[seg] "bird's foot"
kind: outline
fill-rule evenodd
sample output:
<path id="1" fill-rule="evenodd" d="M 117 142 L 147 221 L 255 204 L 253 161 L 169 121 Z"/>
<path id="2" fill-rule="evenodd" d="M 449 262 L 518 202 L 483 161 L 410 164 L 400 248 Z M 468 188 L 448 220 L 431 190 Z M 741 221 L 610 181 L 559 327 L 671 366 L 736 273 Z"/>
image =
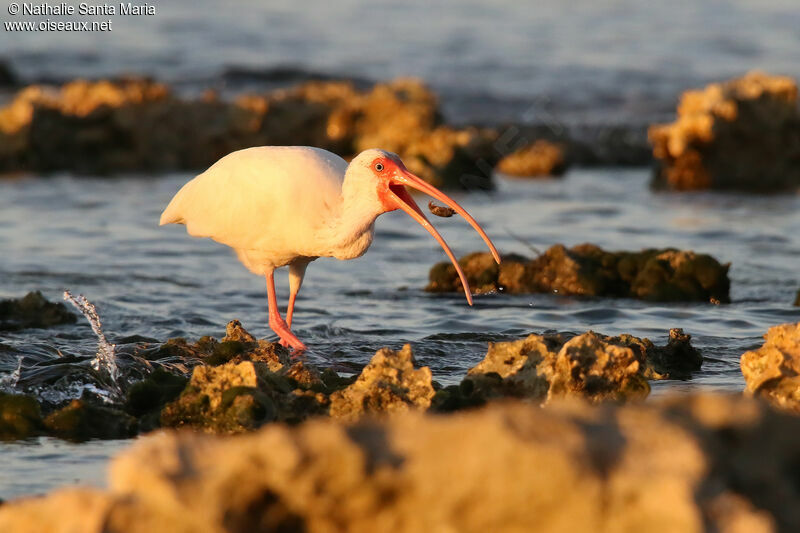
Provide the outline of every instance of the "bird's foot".
<path id="1" fill-rule="evenodd" d="M 296 354 L 303 351 L 307 349 L 306 345 L 296 337 L 292 334 L 291 338 L 287 337 L 280 337 L 279 344 L 283 346 L 288 348 L 290 347 L 294 349 Z"/>
<path id="2" fill-rule="evenodd" d="M 270 316 L 270 328 L 278 335 L 280 344 L 285 347 L 290 347 L 294 349 L 293 355 L 297 355 L 307 349 L 306 345 L 296 337 L 283 319 L 278 316 Z"/>

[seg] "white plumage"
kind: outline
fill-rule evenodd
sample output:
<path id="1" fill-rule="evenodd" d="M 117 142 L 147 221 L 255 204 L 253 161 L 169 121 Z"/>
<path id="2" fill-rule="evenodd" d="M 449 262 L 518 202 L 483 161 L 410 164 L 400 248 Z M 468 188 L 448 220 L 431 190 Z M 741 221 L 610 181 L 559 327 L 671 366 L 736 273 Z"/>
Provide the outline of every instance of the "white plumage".
<path id="1" fill-rule="evenodd" d="M 306 348 L 290 330 L 294 301 L 309 262 L 322 256 L 350 259 L 362 255 L 372 242 L 375 219 L 382 213 L 401 208 L 423 225 L 442 245 L 456 266 L 470 304 L 471 298 L 466 281 L 450 250 L 405 190 L 404 185 L 409 185 L 451 205 L 478 230 L 498 260 L 497 252 L 481 228 L 458 204 L 408 171 L 396 155 L 380 150 L 368 150 L 360 154 L 349 164 L 339 156 L 319 148 L 305 147 L 254 147 L 234 152 L 222 158 L 207 170 L 183 186 L 161 215 L 160 224 L 185 223 L 189 235 L 209 238 L 234 248 L 240 260 L 253 272 L 266 276 L 270 303 L 270 325 L 281 338 L 282 343 L 300 350 Z M 290 265 L 290 300 L 285 324 L 280 317 L 274 295 L 273 270 L 286 265 Z"/>

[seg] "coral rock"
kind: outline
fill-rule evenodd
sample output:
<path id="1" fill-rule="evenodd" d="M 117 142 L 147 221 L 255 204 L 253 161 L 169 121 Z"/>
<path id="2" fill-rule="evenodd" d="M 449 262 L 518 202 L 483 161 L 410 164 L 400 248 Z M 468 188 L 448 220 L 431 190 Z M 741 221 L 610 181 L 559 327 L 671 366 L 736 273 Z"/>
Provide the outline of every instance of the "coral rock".
<path id="1" fill-rule="evenodd" d="M 381 415 L 407 411 L 411 409 L 428 409 L 434 394 L 431 371 L 427 366 L 415 370 L 415 363 L 410 345 L 405 345 L 399 352 L 384 348 L 378 351 L 353 384 L 344 389 L 333 393 L 330 398 L 330 416 L 347 420 L 355 420 L 366 415 Z"/>
<path id="2" fill-rule="evenodd" d="M 222 438 L 187 432 L 160 433 L 140 440 L 111 463 L 109 490 L 70 489 L 42 497 L 8 502 L 0 506 L 0 531 L 113 531 L 121 533 L 160 531 L 198 532 L 301 531 L 315 532 L 522 531 L 560 532 L 567 531 L 797 531 L 800 527 L 800 490 L 795 479 L 800 441 L 800 419 L 770 410 L 750 399 L 731 396 L 685 396 L 640 404 L 617 406 L 556 405 L 546 410 L 516 401 L 450 417 L 408 413 L 386 420 L 370 420 L 347 426 L 332 420 L 314 420 L 296 427 L 277 425 L 238 438 Z"/>
<path id="3" fill-rule="evenodd" d="M 774 405 L 800 414 L 800 323 L 784 324 L 770 328 L 765 336 L 765 342 L 759 349 L 742 354 L 740 364 L 746 383 L 746 393 L 763 397 Z"/>
<path id="4" fill-rule="evenodd" d="M 550 402 L 557 398 L 576 396 L 592 401 L 638 399 L 646 397 L 650 390 L 643 372 L 645 360 L 645 353 L 614 343 L 614 339 L 600 336 L 593 332 L 588 332 L 566 341 L 561 335 L 531 335 L 526 339 L 509 342 L 491 343 L 484 360 L 470 370 L 465 380 L 473 383 L 471 394 L 489 397 L 502 396 L 526 397 L 543 402 Z"/>
<path id="5" fill-rule="evenodd" d="M 744 77 L 710 85 L 704 89 L 684 92 L 678 107 L 678 119 L 672 124 L 652 126 L 648 132 L 654 156 L 660 162 L 654 181 L 654 186 L 680 190 L 705 189 L 732 189 L 762 191 L 791 190 L 800 188 L 800 143 L 797 132 L 800 128 L 800 114 L 797 85 L 791 78 L 752 72 Z"/>
<path id="6" fill-rule="evenodd" d="M 489 254 L 481 252 L 466 255 L 458 260 L 471 286 L 478 293 L 498 291 L 512 293 L 553 293 L 572 295 L 637 298 L 652 301 L 690 301 L 729 302 L 730 281 L 727 274 L 729 266 L 721 264 L 711 256 L 687 251 L 650 249 L 639 252 L 609 252 L 590 244 L 584 244 L 568 249 L 562 245 L 554 245 L 533 261 L 519 256 L 506 256 L 500 265 L 496 265 Z M 462 289 L 454 267 L 448 263 L 438 263 L 430 270 L 428 292 L 456 292 Z"/>
<path id="7" fill-rule="evenodd" d="M 540 139 L 502 158 L 494 169 L 506 175 L 525 177 L 560 176 L 565 172 L 567 165 L 563 146 L 546 140 Z"/>

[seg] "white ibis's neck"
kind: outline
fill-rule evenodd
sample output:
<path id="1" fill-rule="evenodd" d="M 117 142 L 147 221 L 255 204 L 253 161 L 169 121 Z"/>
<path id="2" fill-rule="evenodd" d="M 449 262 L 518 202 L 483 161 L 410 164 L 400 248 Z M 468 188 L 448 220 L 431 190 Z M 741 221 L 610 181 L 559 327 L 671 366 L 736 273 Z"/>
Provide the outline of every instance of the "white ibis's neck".
<path id="1" fill-rule="evenodd" d="M 373 187 L 362 187 L 357 179 L 349 179 L 346 173 L 342 186 L 342 193 L 340 207 L 329 227 L 332 256 L 341 259 L 351 259 L 363 255 L 371 244 L 373 236 L 375 219 L 384 211 L 378 200 Z"/>

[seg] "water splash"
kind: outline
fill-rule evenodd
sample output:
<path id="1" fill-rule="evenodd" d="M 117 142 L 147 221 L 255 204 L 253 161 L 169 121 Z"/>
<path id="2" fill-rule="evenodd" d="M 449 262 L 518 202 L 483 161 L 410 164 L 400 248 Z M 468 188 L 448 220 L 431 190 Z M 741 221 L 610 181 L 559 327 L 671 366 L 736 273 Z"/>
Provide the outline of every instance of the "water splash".
<path id="1" fill-rule="evenodd" d="M 102 330 L 102 323 L 94 305 L 86 299 L 83 295 L 73 296 L 67 289 L 63 296 L 65 300 L 71 303 L 86 317 L 98 339 L 98 346 L 97 353 L 91 364 L 92 368 L 101 373 L 105 372 L 111 380 L 110 384 L 115 392 L 119 393 L 121 389 L 118 384 L 119 372 L 115 353 L 116 345 L 109 343 L 106 338 Z"/>
<path id="2" fill-rule="evenodd" d="M 0 391 L 9 392 L 14 392 L 16 388 L 20 378 L 21 374 L 22 362 L 23 358 L 19 356 L 17 368 L 11 373 L 6 376 L 0 377 Z"/>

